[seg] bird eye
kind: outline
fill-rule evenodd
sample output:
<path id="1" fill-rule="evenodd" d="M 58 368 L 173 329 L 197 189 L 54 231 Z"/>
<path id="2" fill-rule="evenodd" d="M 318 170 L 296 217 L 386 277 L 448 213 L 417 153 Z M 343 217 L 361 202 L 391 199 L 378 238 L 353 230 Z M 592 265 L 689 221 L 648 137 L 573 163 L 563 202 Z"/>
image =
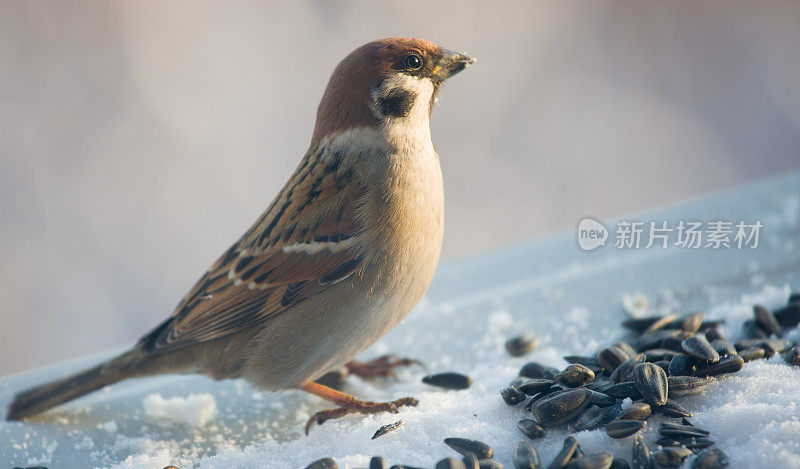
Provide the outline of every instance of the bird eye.
<path id="1" fill-rule="evenodd" d="M 414 54 L 409 54 L 404 58 L 403 65 L 405 69 L 410 70 L 419 70 L 422 66 L 422 59 L 418 55 Z"/>

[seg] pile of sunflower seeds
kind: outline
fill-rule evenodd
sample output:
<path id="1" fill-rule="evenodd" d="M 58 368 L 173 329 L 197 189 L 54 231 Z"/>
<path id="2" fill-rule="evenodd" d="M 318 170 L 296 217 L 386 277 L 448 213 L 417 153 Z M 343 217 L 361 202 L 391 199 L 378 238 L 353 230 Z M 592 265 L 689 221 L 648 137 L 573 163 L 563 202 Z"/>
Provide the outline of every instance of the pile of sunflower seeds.
<path id="1" fill-rule="evenodd" d="M 509 405 L 515 406 L 527 401 L 524 407 L 533 415 L 518 422 L 518 429 L 530 440 L 545 437 L 548 428 L 565 428 L 571 432 L 604 428 L 610 438 L 624 438 L 636 435 L 630 462 L 607 453 L 585 455 L 573 436 L 566 438 L 563 449 L 549 467 L 612 468 L 637 468 L 678 467 L 694 454 L 692 468 L 720 468 L 728 465 L 728 458 L 721 450 L 712 447 L 716 442 L 708 431 L 695 427 L 690 420 L 692 413 L 677 401 L 683 397 L 704 392 L 717 377 L 740 371 L 746 362 L 779 354 L 791 365 L 800 366 L 800 350 L 794 342 L 782 338 L 784 331 L 796 327 L 800 321 L 800 295 L 794 293 L 786 306 L 774 312 L 761 305 L 753 306 L 754 318 L 744 323 L 741 339 L 732 344 L 723 334 L 720 321 L 703 321 L 703 313 L 646 317 L 626 320 L 622 325 L 631 332 L 630 338 L 600 349 L 594 356 L 564 356 L 570 365 L 560 370 L 533 362 L 526 364 L 512 383 L 501 391 L 501 397 Z M 646 427 L 646 420 L 653 414 L 679 419 L 681 423 L 663 422 L 659 429 L 660 437 L 652 453 L 639 433 Z M 518 469 L 542 467 L 534 448 L 522 440 L 513 458 Z"/>
<path id="2" fill-rule="evenodd" d="M 546 437 L 548 429 L 563 428 L 572 433 L 603 428 L 611 439 L 634 437 L 630 460 L 605 452 L 585 455 L 574 435 L 567 437 L 560 452 L 546 468 L 607 469 L 677 467 L 691 460 L 692 469 L 718 469 L 729 465 L 728 457 L 714 446 L 716 442 L 709 431 L 694 426 L 691 412 L 678 402 L 682 397 L 703 393 L 715 379 L 741 370 L 745 362 L 781 354 L 788 364 L 800 367 L 800 350 L 794 342 L 782 338 L 784 332 L 800 324 L 800 294 L 791 294 L 787 305 L 773 312 L 761 305 L 753 306 L 754 318 L 743 323 L 742 338 L 731 344 L 720 328 L 723 321 L 705 321 L 702 313 L 643 317 L 625 320 L 622 325 L 632 333 L 628 338 L 601 349 L 593 356 L 564 356 L 569 365 L 563 371 L 531 361 L 523 366 L 518 377 L 499 393 L 509 406 L 523 405 L 531 415 L 519 421 L 516 426 L 526 438 L 518 443 L 512 459 L 516 469 L 536 469 L 545 467 L 531 441 Z M 490 446 L 480 441 L 460 438 L 447 438 L 444 443 L 461 454 L 462 458 L 446 457 L 436 464 L 435 469 L 502 469 L 502 464 L 492 458 L 494 452 Z M 533 333 L 508 340 L 506 347 L 510 355 L 520 356 L 536 348 L 538 340 Z M 663 422 L 658 429 L 660 437 L 651 449 L 640 434 L 653 414 L 677 420 Z M 446 373 L 427 378 L 426 383 L 448 388 L 454 376 Z M 334 460 L 327 458 L 313 462 L 307 469 L 338 468 Z M 385 469 L 389 466 L 382 457 L 375 456 L 370 462 L 369 469 Z M 411 466 L 395 465 L 389 469 L 419 469 Z"/>

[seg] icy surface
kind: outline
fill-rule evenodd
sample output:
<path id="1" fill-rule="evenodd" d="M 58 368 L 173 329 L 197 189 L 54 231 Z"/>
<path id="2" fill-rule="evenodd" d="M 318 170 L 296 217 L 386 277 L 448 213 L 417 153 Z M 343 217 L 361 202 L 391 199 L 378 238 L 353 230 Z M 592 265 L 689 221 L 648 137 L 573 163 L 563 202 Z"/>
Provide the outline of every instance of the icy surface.
<path id="1" fill-rule="evenodd" d="M 360 358 L 365 359 L 390 352 L 423 360 L 431 372 L 456 371 L 470 375 L 474 384 L 465 391 L 444 391 L 419 382 L 425 371 L 415 367 L 400 371 L 398 381 L 366 382 L 351 376 L 345 390 L 365 399 L 380 401 L 411 395 L 421 400 L 417 408 L 403 408 L 398 415 L 350 416 L 313 428 L 307 438 L 301 430 L 307 418 L 329 404 L 294 390 L 281 393 L 259 392 L 243 381 L 214 382 L 202 377 L 161 377 L 121 383 L 26 422 L 0 423 L 0 460 L 16 465 L 49 464 L 53 467 L 161 468 L 171 463 L 182 468 L 301 468 L 321 457 L 334 457 L 343 468 L 365 467 L 372 455 L 383 455 L 391 463 L 431 467 L 441 458 L 457 455 L 441 441 L 454 435 L 489 442 L 501 462 L 510 468 L 514 445 L 523 437 L 515 425 L 527 412 L 505 405 L 498 394 L 529 360 L 564 368 L 563 355 L 590 353 L 625 336 L 620 324 L 628 314 L 704 311 L 708 319 L 725 319 L 723 330 L 729 338 L 736 339 L 755 302 L 774 308 L 784 304 L 790 292 L 800 290 L 800 227 L 797 222 L 799 174 L 639 217 L 645 220 L 680 219 L 761 219 L 766 228 L 759 249 L 722 251 L 661 249 L 578 251 L 572 233 L 443 266 L 423 303 L 396 329 Z M 680 400 L 693 413 L 696 424 L 710 431 L 736 467 L 800 467 L 800 368 L 787 366 L 778 356 L 746 364 L 741 372 L 715 381 L 703 394 Z M 101 360 L 101 356 L 0 380 L 0 406 L 5 407 L 13 393 L 33 384 L 70 372 Z M 601 429 L 575 434 L 584 452 L 610 451 L 629 460 L 632 439 L 610 440 Z M 538 349 L 524 357 L 512 358 L 504 350 L 505 339 L 532 330 L 542 339 Z M 552 429 L 545 438 L 532 441 L 546 465 L 557 453 L 567 432 Z M 403 418 L 405 425 L 375 440 L 370 440 L 376 429 Z M 647 443 L 653 447 L 660 418 L 652 417 L 644 434 Z M 800 330 L 794 329 L 786 337 L 800 342 Z"/>

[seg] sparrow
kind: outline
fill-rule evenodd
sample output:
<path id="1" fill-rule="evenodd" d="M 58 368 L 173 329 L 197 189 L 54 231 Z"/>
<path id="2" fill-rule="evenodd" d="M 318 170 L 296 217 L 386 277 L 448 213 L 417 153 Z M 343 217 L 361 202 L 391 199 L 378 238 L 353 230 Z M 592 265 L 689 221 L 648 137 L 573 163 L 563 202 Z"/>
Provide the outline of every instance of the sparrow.
<path id="1" fill-rule="evenodd" d="M 340 368 L 396 326 L 421 299 L 432 279 L 439 258 L 443 233 L 443 186 L 439 159 L 431 139 L 430 116 L 443 82 L 472 64 L 475 60 L 422 39 L 395 37 L 372 41 L 350 52 L 335 68 L 320 102 L 310 146 L 293 175 L 255 223 L 207 270 L 176 307 L 171 316 L 139 340 L 131 350 L 83 372 L 19 393 L 8 408 L 7 421 L 27 418 L 111 384 L 130 378 L 177 373 L 201 373 L 217 380 L 243 378 L 262 390 L 300 389 L 334 403 L 336 408 L 319 412 L 310 419 L 306 427 L 351 413 L 397 412 L 399 407 L 418 403 L 411 397 L 380 403 L 363 401 L 314 381 L 326 373 Z M 382 357 L 377 364 L 395 363 Z"/>

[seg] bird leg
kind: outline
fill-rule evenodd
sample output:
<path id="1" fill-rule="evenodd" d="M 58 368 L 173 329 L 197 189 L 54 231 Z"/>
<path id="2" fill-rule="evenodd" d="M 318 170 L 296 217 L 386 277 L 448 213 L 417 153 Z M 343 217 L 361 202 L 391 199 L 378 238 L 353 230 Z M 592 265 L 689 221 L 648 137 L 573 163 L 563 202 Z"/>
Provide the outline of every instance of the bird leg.
<path id="1" fill-rule="evenodd" d="M 369 380 L 380 377 L 389 378 L 397 378 L 394 369 L 398 367 L 417 365 L 426 368 L 424 364 L 417 360 L 399 357 L 391 355 L 384 355 L 373 360 L 365 362 L 359 362 L 354 360 L 344 364 L 350 374 L 354 374 L 365 380 Z"/>
<path id="2" fill-rule="evenodd" d="M 359 413 L 366 414 L 386 412 L 394 413 L 398 413 L 398 408 L 404 406 L 416 406 L 419 400 L 409 397 L 402 398 L 394 401 L 378 403 L 369 401 L 362 401 L 352 396 L 327 387 L 314 382 L 308 382 L 299 389 L 334 403 L 339 407 L 333 409 L 320 411 L 310 418 L 306 424 L 305 429 L 306 436 L 315 422 L 320 425 L 329 420 L 338 418 L 351 413 Z"/>

